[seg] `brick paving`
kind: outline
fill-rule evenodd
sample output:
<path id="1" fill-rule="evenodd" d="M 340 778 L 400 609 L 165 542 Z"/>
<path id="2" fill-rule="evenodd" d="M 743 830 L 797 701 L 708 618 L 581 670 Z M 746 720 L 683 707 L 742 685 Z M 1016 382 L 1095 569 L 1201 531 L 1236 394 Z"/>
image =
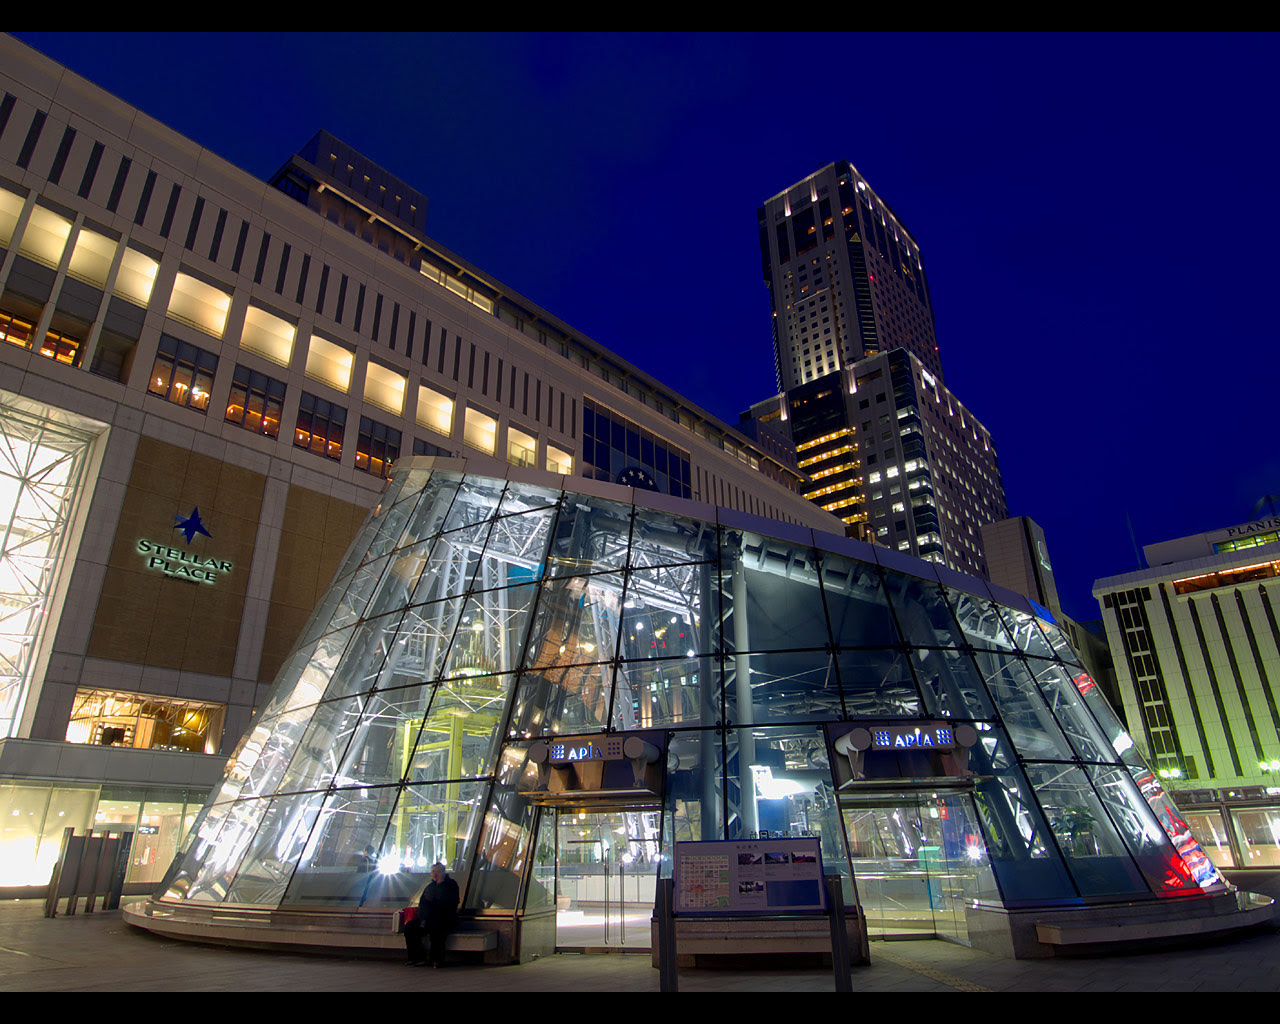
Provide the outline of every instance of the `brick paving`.
<path id="1" fill-rule="evenodd" d="M 25 900 L 0 903 L 0 991 L 37 992 L 287 991 L 293 993 L 352 991 L 391 992 L 659 992 L 659 980 L 647 954 L 558 954 L 526 964 L 502 967 L 454 966 L 442 971 L 407 967 L 396 961 L 222 948 L 160 937 L 125 925 L 118 911 L 44 920 L 41 901 Z M 1280 931 L 1274 930 L 1199 947 L 1114 956 L 1026 961 L 1006 960 L 947 942 L 920 940 L 871 943 L 871 965 L 853 969 L 854 992 L 947 992 L 1280 991 Z M 682 992 L 832 992 L 832 972 L 818 969 L 766 969 L 691 969 L 678 972 Z M 1280 871 L 1231 876 L 1243 888 L 1280 896 Z"/>

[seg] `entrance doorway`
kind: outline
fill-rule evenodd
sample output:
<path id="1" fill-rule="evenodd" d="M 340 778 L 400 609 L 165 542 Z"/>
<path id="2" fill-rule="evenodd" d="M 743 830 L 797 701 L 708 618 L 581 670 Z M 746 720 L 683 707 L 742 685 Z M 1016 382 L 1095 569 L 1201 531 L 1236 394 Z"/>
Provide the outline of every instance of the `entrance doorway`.
<path id="1" fill-rule="evenodd" d="M 971 795 L 963 791 L 934 790 L 840 795 L 840 807 L 858 893 L 871 939 L 934 937 L 948 938 L 968 944 L 964 901 L 988 895 L 992 888 L 989 864 Z"/>
<path id="2" fill-rule="evenodd" d="M 554 828 L 555 842 L 556 945 L 558 949 L 647 950 L 651 946 L 650 922 L 654 903 L 660 841 L 660 810 L 655 808 L 597 809 L 544 808 L 542 829 Z"/>

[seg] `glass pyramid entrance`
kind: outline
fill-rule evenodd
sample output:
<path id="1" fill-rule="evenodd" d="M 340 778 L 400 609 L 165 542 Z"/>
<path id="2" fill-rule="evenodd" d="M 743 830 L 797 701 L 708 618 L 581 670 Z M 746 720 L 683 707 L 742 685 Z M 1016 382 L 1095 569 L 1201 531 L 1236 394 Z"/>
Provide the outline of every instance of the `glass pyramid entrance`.
<path id="1" fill-rule="evenodd" d="M 927 912 L 930 930 L 964 939 L 965 910 L 980 902 L 1008 908 L 1144 901 L 1223 890 L 1223 883 L 1060 631 L 1020 597 L 930 563 L 803 528 L 641 491 L 513 468 L 508 479 L 464 474 L 459 460 L 410 459 L 397 469 L 383 502 L 369 518 L 286 663 L 157 898 L 161 903 L 234 907 L 393 909 L 415 900 L 435 860 L 443 861 L 462 887 L 464 912 L 518 916 L 563 904 L 573 863 L 575 891 L 591 892 L 590 865 L 624 863 L 630 876 L 667 870 L 673 841 L 805 834 L 819 836 L 825 869 L 845 878 L 845 901 L 881 908 L 885 931 Z M 555 837 L 574 811 L 636 810 L 657 824 L 655 837 L 609 839 L 567 857 Z"/>

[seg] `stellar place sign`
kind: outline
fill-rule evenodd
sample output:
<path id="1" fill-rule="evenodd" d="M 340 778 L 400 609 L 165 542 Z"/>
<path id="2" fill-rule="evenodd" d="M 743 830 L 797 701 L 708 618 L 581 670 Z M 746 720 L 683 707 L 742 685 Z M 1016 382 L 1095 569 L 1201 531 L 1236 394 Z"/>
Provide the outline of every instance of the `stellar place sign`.
<path id="1" fill-rule="evenodd" d="M 197 584 L 215 585 L 221 574 L 230 573 L 233 567 L 231 562 L 214 558 L 205 558 L 193 552 L 181 550 L 162 543 L 139 538 L 136 547 L 137 552 L 146 558 L 146 568 L 161 573 L 167 577 Z"/>

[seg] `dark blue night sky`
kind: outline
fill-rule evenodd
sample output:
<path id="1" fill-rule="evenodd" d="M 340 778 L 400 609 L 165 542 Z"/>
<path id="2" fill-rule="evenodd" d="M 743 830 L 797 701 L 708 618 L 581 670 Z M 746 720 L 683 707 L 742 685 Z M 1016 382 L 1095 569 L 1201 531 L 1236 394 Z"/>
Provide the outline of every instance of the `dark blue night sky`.
<path id="1" fill-rule="evenodd" d="M 994 435 L 1012 515 L 1030 515 L 1045 528 L 1066 612 L 1087 620 L 1100 614 L 1090 594 L 1093 579 L 1137 568 L 1126 515 L 1140 545 L 1247 521 L 1259 496 L 1280 492 L 1280 461 L 1272 424 L 1278 345 L 1272 312 L 1280 216 L 1275 119 L 1276 36 L 691 35 L 597 36 L 451 35 L 72 35 L 17 33 L 21 39 L 261 179 L 324 127 L 429 196 L 428 235 L 727 421 L 774 390 L 767 296 L 761 275 L 754 211 L 762 201 L 831 160 L 850 159 L 921 244 L 948 385 Z"/>

